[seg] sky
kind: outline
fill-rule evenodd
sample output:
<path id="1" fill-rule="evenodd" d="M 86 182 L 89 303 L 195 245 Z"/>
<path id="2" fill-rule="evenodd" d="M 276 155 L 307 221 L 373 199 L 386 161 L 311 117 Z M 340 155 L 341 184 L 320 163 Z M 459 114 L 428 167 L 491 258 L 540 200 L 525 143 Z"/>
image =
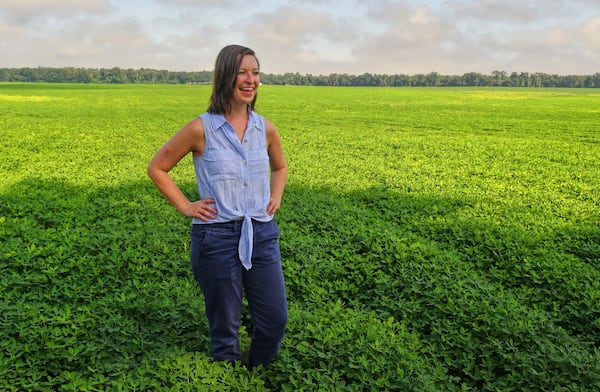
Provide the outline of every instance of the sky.
<path id="1" fill-rule="evenodd" d="M 587 75 L 600 72 L 600 0 L 332 0 L 254 0 L 250 1 L 216 0 L 0 0 L 0 68 L 40 67 L 129 68 L 145 68 L 175 71 L 212 71 L 218 50 L 232 42 L 255 49 L 264 73 L 282 74 L 287 72 L 316 75 L 343 74 L 417 74 L 435 72 L 445 75 L 460 75 L 470 72 L 489 74 L 494 71 L 519 72 L 538 72 L 566 75 Z"/>

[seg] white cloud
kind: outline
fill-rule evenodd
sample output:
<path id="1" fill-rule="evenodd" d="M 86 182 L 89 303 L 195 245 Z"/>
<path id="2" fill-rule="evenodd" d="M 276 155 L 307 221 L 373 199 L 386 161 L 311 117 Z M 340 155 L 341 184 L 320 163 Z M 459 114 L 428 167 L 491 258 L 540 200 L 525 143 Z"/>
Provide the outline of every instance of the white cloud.
<path id="1" fill-rule="evenodd" d="M 444 73 L 489 72 L 495 70 L 561 73 L 596 73 L 600 62 L 600 3 L 595 0 L 479 0 L 375 0 L 368 2 L 323 0 L 312 0 L 299 3 L 288 0 L 257 0 L 242 6 L 230 0 L 219 2 L 204 0 L 168 0 L 114 2 L 109 0 L 0 0 L 0 35 L 11 38 L 0 40 L 3 56 L 0 67 L 43 66 L 62 66 L 154 68 L 177 70 L 211 69 L 218 50 L 228 43 L 246 44 L 257 51 L 264 71 L 272 73 L 295 72 L 317 74 L 342 73 Z"/>
<path id="2" fill-rule="evenodd" d="M 24 24 L 31 23 L 40 19 L 51 18 L 65 18 L 82 15 L 105 15 L 113 9 L 109 1 L 105 0 L 4 0 L 0 0 L 0 19 L 5 19 L 11 22 Z"/>
<path id="3" fill-rule="evenodd" d="M 587 49 L 600 51 L 600 16 L 596 16 L 585 23 L 582 27 L 578 29 L 578 34 L 582 42 Z"/>

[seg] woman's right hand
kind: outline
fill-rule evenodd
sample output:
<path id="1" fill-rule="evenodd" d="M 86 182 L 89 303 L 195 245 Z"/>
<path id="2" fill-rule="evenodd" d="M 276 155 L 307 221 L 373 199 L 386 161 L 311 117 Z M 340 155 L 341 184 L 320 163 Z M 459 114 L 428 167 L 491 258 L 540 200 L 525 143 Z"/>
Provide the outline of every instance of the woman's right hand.
<path id="1" fill-rule="evenodd" d="M 207 222 L 215 218 L 216 218 L 217 211 L 215 207 L 215 200 L 211 198 L 205 199 L 189 203 L 182 212 L 182 214 L 188 217 L 197 218 L 203 221 Z"/>

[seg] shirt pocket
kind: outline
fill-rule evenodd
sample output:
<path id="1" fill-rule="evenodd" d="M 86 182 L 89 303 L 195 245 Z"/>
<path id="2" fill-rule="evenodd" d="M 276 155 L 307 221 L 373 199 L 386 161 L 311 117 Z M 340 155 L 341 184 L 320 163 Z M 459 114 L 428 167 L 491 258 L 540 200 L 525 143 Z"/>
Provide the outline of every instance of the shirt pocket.
<path id="1" fill-rule="evenodd" d="M 250 150 L 249 157 L 249 165 L 250 175 L 255 176 L 267 176 L 267 179 L 270 174 L 270 162 L 268 154 L 265 148 L 255 149 Z"/>
<path id="2" fill-rule="evenodd" d="M 242 177 L 242 163 L 240 158 L 234 153 L 228 150 L 212 150 L 205 152 L 202 158 L 206 167 L 206 172 L 212 181 L 240 181 Z"/>

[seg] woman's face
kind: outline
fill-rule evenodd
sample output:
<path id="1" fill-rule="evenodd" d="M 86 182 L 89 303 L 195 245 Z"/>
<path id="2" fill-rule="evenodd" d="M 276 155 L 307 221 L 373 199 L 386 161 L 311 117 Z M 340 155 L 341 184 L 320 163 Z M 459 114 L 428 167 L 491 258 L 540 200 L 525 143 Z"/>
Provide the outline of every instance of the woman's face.
<path id="1" fill-rule="evenodd" d="M 258 64 L 254 56 L 250 55 L 245 55 L 242 59 L 235 84 L 233 96 L 233 101 L 237 103 L 247 105 L 251 104 L 255 97 L 260 83 L 259 69 Z"/>

